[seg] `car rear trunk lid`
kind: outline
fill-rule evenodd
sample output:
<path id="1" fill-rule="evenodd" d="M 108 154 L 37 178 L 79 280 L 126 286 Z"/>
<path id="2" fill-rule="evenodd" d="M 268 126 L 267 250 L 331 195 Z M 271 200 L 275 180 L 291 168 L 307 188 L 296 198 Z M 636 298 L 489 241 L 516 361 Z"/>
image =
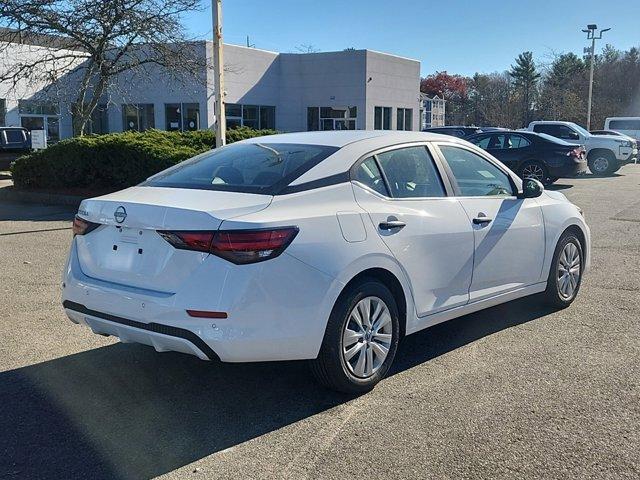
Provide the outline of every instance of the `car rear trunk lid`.
<path id="1" fill-rule="evenodd" d="M 133 187 L 123 191 L 83 201 L 78 212 L 81 218 L 102 225 L 86 235 L 76 236 L 80 268 L 89 277 L 120 284 L 167 293 L 175 293 L 180 286 L 206 259 L 207 253 L 175 249 L 158 234 L 157 230 L 171 230 L 175 231 L 196 230 L 214 231 L 219 228 L 223 220 L 262 210 L 270 204 L 272 196 L 232 192 L 154 187 Z"/>

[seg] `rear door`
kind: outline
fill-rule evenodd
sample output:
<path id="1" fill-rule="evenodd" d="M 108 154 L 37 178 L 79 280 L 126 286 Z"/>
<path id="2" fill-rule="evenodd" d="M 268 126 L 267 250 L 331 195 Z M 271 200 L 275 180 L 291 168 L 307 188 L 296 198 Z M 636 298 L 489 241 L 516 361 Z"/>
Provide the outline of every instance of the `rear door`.
<path id="1" fill-rule="evenodd" d="M 545 247 L 543 216 L 536 199 L 518 199 L 515 194 L 513 183 L 507 173 L 496 164 L 473 150 L 462 145 L 438 143 L 443 161 L 447 165 L 459 201 L 468 215 L 468 220 L 473 227 L 475 242 L 473 266 L 473 280 L 470 287 L 470 301 L 475 301 L 539 282 L 541 278 Z"/>
<path id="2" fill-rule="evenodd" d="M 474 239 L 471 225 L 460 203 L 447 195 L 448 179 L 443 179 L 426 145 L 396 147 L 379 152 L 357 163 L 352 170 L 355 198 L 369 216 L 379 235 L 405 271 L 411 283 L 418 315 L 421 316 L 468 303 L 472 272 Z"/>

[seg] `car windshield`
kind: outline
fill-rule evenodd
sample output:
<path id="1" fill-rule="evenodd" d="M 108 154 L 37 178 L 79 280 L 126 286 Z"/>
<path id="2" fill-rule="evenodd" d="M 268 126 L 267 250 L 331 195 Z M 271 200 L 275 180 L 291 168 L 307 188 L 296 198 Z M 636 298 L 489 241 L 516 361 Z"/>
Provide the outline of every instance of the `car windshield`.
<path id="1" fill-rule="evenodd" d="M 231 191 L 253 193 L 273 194 L 339 149 L 336 147 L 313 145 L 267 143 L 238 143 L 204 153 L 168 169 L 148 179 L 142 186 L 165 187 Z"/>

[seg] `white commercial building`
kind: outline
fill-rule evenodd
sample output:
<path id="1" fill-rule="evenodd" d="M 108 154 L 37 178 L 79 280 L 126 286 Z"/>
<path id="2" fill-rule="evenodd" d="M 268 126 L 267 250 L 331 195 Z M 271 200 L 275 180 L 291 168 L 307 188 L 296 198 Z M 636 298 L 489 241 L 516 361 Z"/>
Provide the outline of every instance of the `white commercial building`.
<path id="1" fill-rule="evenodd" d="M 225 45 L 225 96 L 227 127 L 243 125 L 255 128 L 270 128 L 285 132 L 315 130 L 362 129 L 418 130 L 420 126 L 420 65 L 418 61 L 369 50 L 350 50 L 321 53 L 278 53 L 232 45 Z M 93 116 L 89 131 L 101 133 L 154 128 L 165 130 L 194 130 L 214 127 L 213 71 L 207 68 L 187 85 L 175 81 L 158 68 L 154 75 L 141 78 L 123 74 L 117 88 L 112 88 L 100 103 Z M 40 83 L 26 83 L 21 85 L 0 84 L 0 125 L 13 125 L 46 130 L 50 141 L 73 136 L 70 100 L 56 94 L 56 89 Z M 0 69 L 11 68 L 12 55 L 39 55 L 48 48 L 52 37 L 36 37 L 5 50 L 0 60 Z M 194 45 L 199 55 L 210 60 L 212 53 L 212 43 L 203 41 Z"/>

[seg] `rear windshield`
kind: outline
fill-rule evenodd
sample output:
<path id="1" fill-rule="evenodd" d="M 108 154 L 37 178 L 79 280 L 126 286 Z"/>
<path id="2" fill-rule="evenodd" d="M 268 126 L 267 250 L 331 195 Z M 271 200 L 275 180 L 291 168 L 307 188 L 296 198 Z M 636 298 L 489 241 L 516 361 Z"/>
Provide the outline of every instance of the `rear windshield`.
<path id="1" fill-rule="evenodd" d="M 335 147 L 315 145 L 264 143 L 238 143 L 204 153 L 168 169 L 150 178 L 141 185 L 145 186 L 216 190 L 268 194 L 275 194 L 301 175 L 339 149 Z"/>

